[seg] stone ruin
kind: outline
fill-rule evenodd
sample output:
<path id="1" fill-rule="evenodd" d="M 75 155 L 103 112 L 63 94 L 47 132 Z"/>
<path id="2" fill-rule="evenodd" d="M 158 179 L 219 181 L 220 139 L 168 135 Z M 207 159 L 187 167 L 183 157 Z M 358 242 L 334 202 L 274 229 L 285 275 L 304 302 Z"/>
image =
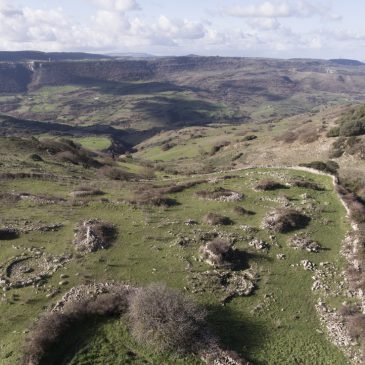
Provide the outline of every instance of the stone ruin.
<path id="1" fill-rule="evenodd" d="M 207 291 L 221 294 L 221 302 L 224 304 L 235 297 L 242 296 L 247 296 L 253 293 L 256 286 L 257 276 L 255 272 L 251 269 L 241 271 L 221 270 L 214 269 L 216 270 L 209 270 L 205 272 L 192 274 L 189 280 L 189 287 L 185 288 L 192 293 L 203 293 Z"/>
<path id="2" fill-rule="evenodd" d="M 300 249 L 305 250 L 309 252 L 317 253 L 321 250 L 321 245 L 317 242 L 305 235 L 294 235 L 289 241 L 289 246 L 292 247 L 296 249 Z"/>
<path id="3" fill-rule="evenodd" d="M 29 250 L 29 253 L 24 253 L 18 256 L 16 256 L 10 259 L 4 264 L 0 266 L 1 271 L 0 280 L 0 285 L 4 292 L 14 288 L 21 288 L 33 285 L 33 286 L 38 285 L 54 274 L 58 270 L 71 260 L 71 255 L 55 256 L 47 255 L 35 248 Z"/>
<path id="4" fill-rule="evenodd" d="M 268 213 L 265 217 L 262 223 L 262 227 L 271 231 L 278 233 L 284 233 L 303 228 L 310 222 L 310 218 L 302 213 L 294 209 L 286 208 L 278 208 Z"/>
<path id="5" fill-rule="evenodd" d="M 221 187 L 220 187 L 218 188 L 217 188 L 212 191 L 205 191 L 207 190 L 199 191 L 195 194 L 200 198 L 208 200 L 221 201 L 227 202 L 238 201 L 242 200 L 245 196 L 241 193 L 225 189 Z"/>
<path id="6" fill-rule="evenodd" d="M 248 245 L 256 249 L 257 250 L 268 250 L 270 249 L 270 245 L 266 242 L 262 240 L 255 238 L 254 239 L 248 242 Z"/>
<path id="7" fill-rule="evenodd" d="M 232 247 L 232 243 L 229 240 L 220 238 L 216 238 L 211 241 L 200 247 L 200 251 L 199 249 L 201 259 L 210 265 L 216 267 L 229 267 L 232 265 L 231 261 L 234 255 L 234 251 Z"/>
<path id="8" fill-rule="evenodd" d="M 101 221 L 97 219 L 90 219 L 82 221 L 76 226 L 75 231 L 73 243 L 78 251 L 88 253 L 97 251 L 101 249 L 105 249 L 109 247 L 112 240 L 116 237 L 116 232 L 115 228 L 112 224 Z"/>

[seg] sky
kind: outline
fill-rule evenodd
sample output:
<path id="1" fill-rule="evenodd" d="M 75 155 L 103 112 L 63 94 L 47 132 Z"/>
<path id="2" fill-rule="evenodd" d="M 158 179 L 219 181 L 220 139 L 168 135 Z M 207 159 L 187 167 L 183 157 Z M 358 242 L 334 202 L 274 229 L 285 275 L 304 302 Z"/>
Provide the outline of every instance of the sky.
<path id="1" fill-rule="evenodd" d="M 0 0 L 0 50 L 78 51 L 100 53 L 147 53 L 159 56 L 197 54 L 197 55 L 288 58 L 349 58 L 365 61 L 365 1 L 361 0 L 188 0 Z"/>

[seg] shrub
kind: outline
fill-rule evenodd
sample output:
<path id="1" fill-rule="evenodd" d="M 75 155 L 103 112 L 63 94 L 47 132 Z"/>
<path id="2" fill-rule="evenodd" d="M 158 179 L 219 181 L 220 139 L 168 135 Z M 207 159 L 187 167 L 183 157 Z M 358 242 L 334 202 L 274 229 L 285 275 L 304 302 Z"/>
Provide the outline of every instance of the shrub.
<path id="1" fill-rule="evenodd" d="M 340 134 L 340 127 L 335 127 L 331 129 L 327 132 L 327 137 L 331 138 L 332 137 L 338 137 Z"/>
<path id="2" fill-rule="evenodd" d="M 264 219 L 263 223 L 263 227 L 278 233 L 286 233 L 298 229 L 304 228 L 309 222 L 310 218 L 303 214 L 293 209 L 279 208 L 269 213 Z"/>
<path id="3" fill-rule="evenodd" d="M 136 205 L 150 205 L 160 207 L 165 207 L 167 208 L 176 205 L 178 205 L 178 202 L 174 199 L 170 198 L 163 192 L 158 190 L 150 189 L 147 188 L 146 190 L 138 192 L 136 192 L 134 199 L 127 201 L 131 204 Z"/>
<path id="4" fill-rule="evenodd" d="M 141 344 L 150 346 L 157 352 L 173 351 L 180 353 L 184 353 L 198 350 L 206 314 L 204 310 L 199 307 L 192 301 L 175 290 L 170 289 L 163 285 L 153 284 L 139 291 L 131 297 L 128 313 L 131 331 L 135 339 Z"/>
<path id="5" fill-rule="evenodd" d="M 108 166 L 104 166 L 98 170 L 99 175 L 106 177 L 113 180 L 121 180 L 126 181 L 130 180 L 133 176 L 133 174 L 127 172 L 121 169 L 114 167 Z"/>
<path id="6" fill-rule="evenodd" d="M 345 136 L 357 136 L 365 134 L 365 119 L 363 120 L 353 120 L 345 121 L 340 128 L 340 135 Z"/>
<path id="7" fill-rule="evenodd" d="M 0 228 L 0 240 L 11 240 L 15 239 L 19 237 L 19 233 L 16 229 L 10 228 Z"/>
<path id="8" fill-rule="evenodd" d="M 245 136 L 242 140 L 243 141 L 250 141 L 254 140 L 258 138 L 256 135 L 249 135 Z"/>
<path id="9" fill-rule="evenodd" d="M 318 140 L 320 136 L 320 134 L 315 130 L 308 130 L 306 131 L 300 131 L 300 135 L 299 137 L 301 142 L 304 143 L 312 143 Z"/>
<path id="10" fill-rule="evenodd" d="M 336 127 L 329 131 L 329 136 L 357 136 L 365 134 L 365 104 L 355 108 L 344 114 L 339 122 L 340 126 Z"/>
<path id="11" fill-rule="evenodd" d="M 23 364 L 28 365 L 37 365 L 45 358 L 53 346 L 62 340 L 62 336 L 65 335 L 66 331 L 93 316 L 111 316 L 123 314 L 127 311 L 128 302 L 126 293 L 120 292 L 102 294 L 93 299 L 76 302 L 71 302 L 66 304 L 62 312 L 49 312 L 45 314 L 35 323 L 26 337 L 23 349 Z"/>
<path id="12" fill-rule="evenodd" d="M 254 215 L 255 213 L 255 212 L 248 210 L 247 210 L 244 208 L 240 206 L 237 206 L 233 208 L 234 213 L 244 216 Z"/>
<path id="13" fill-rule="evenodd" d="M 101 195 L 102 195 L 106 194 L 102 191 L 98 189 L 95 189 L 91 187 L 85 186 L 79 186 L 81 187 L 77 187 L 73 192 L 72 190 L 71 195 L 74 197 L 94 196 Z"/>
<path id="14" fill-rule="evenodd" d="M 46 150 L 50 154 L 55 156 L 59 160 L 63 162 L 67 162 L 75 164 L 79 164 L 88 167 L 100 167 L 101 164 L 93 158 L 94 154 L 82 148 L 81 145 L 77 144 L 71 140 L 63 139 L 56 140 L 54 139 L 46 139 L 41 142 L 40 147 L 41 150 Z"/>
<path id="15" fill-rule="evenodd" d="M 58 160 L 62 162 L 66 162 L 71 163 L 76 165 L 79 164 L 80 161 L 79 160 L 78 155 L 70 151 L 63 151 L 55 154 L 55 156 Z"/>
<path id="16" fill-rule="evenodd" d="M 266 191 L 270 191 L 279 189 L 283 189 L 287 187 L 279 182 L 268 179 L 263 179 L 265 180 L 261 180 L 255 187 L 256 190 Z"/>
<path id="17" fill-rule="evenodd" d="M 29 157 L 30 159 L 34 161 L 39 162 L 43 161 L 42 157 L 40 155 L 33 153 L 35 154 L 31 154 Z"/>
<path id="18" fill-rule="evenodd" d="M 314 161 L 309 163 L 301 164 L 299 165 L 301 166 L 310 168 L 314 169 L 328 173 L 333 174 L 337 174 L 337 170 L 339 169 L 339 165 L 334 161 L 330 160 L 326 162 L 320 161 Z"/>
<path id="19" fill-rule="evenodd" d="M 230 143 L 229 141 L 222 141 L 220 142 L 219 142 L 212 146 L 210 153 L 212 155 L 216 154 L 218 152 L 223 148 L 231 144 Z"/>
<path id="20" fill-rule="evenodd" d="M 298 178 L 291 181 L 291 185 L 297 187 L 298 187 L 315 190 L 320 191 L 324 190 L 323 189 L 322 187 L 315 183 L 314 182 L 303 179 Z"/>
<path id="21" fill-rule="evenodd" d="M 202 259 L 206 261 L 210 264 L 217 267 L 227 266 L 231 266 L 230 261 L 233 255 L 232 245 L 230 241 L 223 239 L 219 238 L 215 238 L 213 241 L 209 242 L 205 245 L 201 246 L 199 251 Z"/>
<path id="22" fill-rule="evenodd" d="M 233 224 L 232 220 L 228 217 L 220 215 L 221 214 L 212 213 L 208 213 L 203 217 L 203 221 L 207 224 L 212 225 L 228 225 Z"/>
<path id="23" fill-rule="evenodd" d="M 275 138 L 276 141 L 281 142 L 287 143 L 291 143 L 295 142 L 298 138 L 298 135 L 295 133 L 291 131 L 286 131 L 288 132 L 285 132 L 281 135 Z"/>

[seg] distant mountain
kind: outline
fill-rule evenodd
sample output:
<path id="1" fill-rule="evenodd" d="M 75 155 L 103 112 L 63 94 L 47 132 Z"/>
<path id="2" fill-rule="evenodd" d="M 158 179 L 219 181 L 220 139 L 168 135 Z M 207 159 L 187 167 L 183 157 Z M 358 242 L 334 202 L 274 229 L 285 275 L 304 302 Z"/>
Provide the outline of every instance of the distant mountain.
<path id="1" fill-rule="evenodd" d="M 14 62 L 37 61 L 63 61 L 70 60 L 74 61 L 79 60 L 98 60 L 111 58 L 106 55 L 96 54 L 77 52 L 53 52 L 29 51 L 0 51 L 0 62 Z"/>
<path id="2" fill-rule="evenodd" d="M 108 53 L 107 55 L 114 58 L 129 58 L 127 59 L 136 58 L 156 58 L 156 56 L 146 53 L 137 53 L 127 52 L 125 53 Z"/>
<path id="3" fill-rule="evenodd" d="M 336 64 L 336 65 L 351 66 L 358 66 L 365 65 L 365 64 L 357 60 L 345 59 L 331 59 L 330 62 Z"/>

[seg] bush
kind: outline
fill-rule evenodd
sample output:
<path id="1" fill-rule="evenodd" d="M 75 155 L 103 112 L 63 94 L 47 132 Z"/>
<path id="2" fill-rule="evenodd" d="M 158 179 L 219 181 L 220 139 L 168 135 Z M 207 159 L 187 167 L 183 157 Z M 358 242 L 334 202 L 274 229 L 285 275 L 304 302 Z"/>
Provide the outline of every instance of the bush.
<path id="1" fill-rule="evenodd" d="M 249 135 L 245 136 L 242 140 L 243 141 L 250 141 L 254 140 L 258 138 L 256 135 Z"/>
<path id="2" fill-rule="evenodd" d="M 300 133 L 299 137 L 301 142 L 306 144 L 308 143 L 312 143 L 318 140 L 320 136 L 320 134 L 315 130 L 310 130 L 306 131 L 300 131 Z"/>
<path id="3" fill-rule="evenodd" d="M 148 345 L 157 352 L 173 351 L 180 353 L 184 353 L 198 350 L 201 337 L 202 329 L 205 323 L 206 312 L 176 290 L 170 289 L 163 285 L 153 284 L 139 291 L 131 297 L 128 313 L 129 321 L 132 334 L 137 341 L 143 345 Z"/>
<path id="4" fill-rule="evenodd" d="M 280 189 L 284 189 L 287 187 L 279 182 L 268 179 L 263 179 L 265 180 L 261 180 L 255 187 L 256 190 L 266 191 L 270 191 Z"/>
<path id="5" fill-rule="evenodd" d="M 206 261 L 210 264 L 216 267 L 230 267 L 231 263 L 230 262 L 233 256 L 233 251 L 231 242 L 227 240 L 219 238 L 215 238 L 214 240 L 209 242 L 205 245 L 201 246 L 199 251 L 202 259 Z"/>
<path id="6" fill-rule="evenodd" d="M 328 173 L 333 174 L 337 174 L 337 170 L 339 169 L 339 165 L 334 161 L 330 160 L 326 162 L 320 161 L 314 161 L 309 163 L 301 164 L 299 165 L 301 166 L 310 168 L 314 169 Z"/>
<path id="7" fill-rule="evenodd" d="M 237 206 L 233 208 L 234 213 L 244 216 L 254 215 L 255 213 L 255 212 L 248 210 L 247 210 L 244 208 L 240 206 Z"/>
<path id="8" fill-rule="evenodd" d="M 45 314 L 35 323 L 26 337 L 23 349 L 23 364 L 28 365 L 37 365 L 47 356 L 53 346 L 62 340 L 62 336 L 70 329 L 75 326 L 93 316 L 112 316 L 122 314 L 126 312 L 128 303 L 126 294 L 122 292 L 108 293 L 100 295 L 93 299 L 76 302 L 67 303 L 64 308 L 63 312 L 49 312 Z"/>
<path id="9" fill-rule="evenodd" d="M 298 229 L 304 228 L 310 222 L 310 218 L 303 214 L 293 209 L 280 208 L 274 210 L 265 217 L 263 223 L 263 227 L 278 233 L 286 233 Z"/>
<path id="10" fill-rule="evenodd" d="M 355 108 L 344 114 L 340 122 L 339 127 L 334 128 L 329 131 L 329 136 L 357 136 L 365 134 L 365 104 Z"/>
<path id="11" fill-rule="evenodd" d="M 287 143 L 291 143 L 295 142 L 298 138 L 298 134 L 295 133 L 290 131 L 286 131 L 288 132 L 285 132 L 281 135 L 275 138 L 276 141 L 281 142 Z"/>
<path id="12" fill-rule="evenodd" d="M 0 228 L 0 240 L 11 240 L 15 239 L 19 237 L 19 233 L 16 229 L 10 228 Z"/>
<path id="13" fill-rule="evenodd" d="M 233 224 L 232 220 L 228 217 L 220 215 L 221 214 L 212 213 L 208 213 L 203 217 L 203 221 L 207 224 L 212 225 L 229 225 Z"/>
<path id="14" fill-rule="evenodd" d="M 222 141 L 220 142 L 219 142 L 212 146 L 210 153 L 210 155 L 213 155 L 220 151 L 221 149 L 231 144 L 230 143 L 229 141 Z"/>
<path id="15" fill-rule="evenodd" d="M 309 189 L 320 191 L 324 190 L 323 189 L 322 187 L 315 183 L 314 182 L 303 179 L 298 178 L 291 181 L 291 185 L 297 187 Z"/>
<path id="16" fill-rule="evenodd" d="M 40 147 L 41 150 L 46 150 L 50 155 L 54 155 L 57 159 L 63 162 L 67 162 L 78 165 L 82 165 L 85 167 L 100 167 L 101 164 L 93 158 L 94 154 L 82 148 L 81 145 L 77 144 L 71 140 L 63 139 L 56 140 L 54 139 L 46 139 L 41 142 Z"/>
<path id="17" fill-rule="evenodd" d="M 133 176 L 133 174 L 127 172 L 121 169 L 115 167 L 105 166 L 98 170 L 99 175 L 106 177 L 113 180 L 121 180 L 126 181 L 130 180 Z"/>
<path id="18" fill-rule="evenodd" d="M 332 137 L 338 137 L 340 134 L 340 127 L 335 127 L 331 129 L 327 132 L 327 137 L 331 138 Z"/>
<path id="19" fill-rule="evenodd" d="M 39 162 L 43 161 L 42 157 L 40 155 L 36 154 L 31 154 L 29 157 L 30 159 L 34 161 Z"/>

